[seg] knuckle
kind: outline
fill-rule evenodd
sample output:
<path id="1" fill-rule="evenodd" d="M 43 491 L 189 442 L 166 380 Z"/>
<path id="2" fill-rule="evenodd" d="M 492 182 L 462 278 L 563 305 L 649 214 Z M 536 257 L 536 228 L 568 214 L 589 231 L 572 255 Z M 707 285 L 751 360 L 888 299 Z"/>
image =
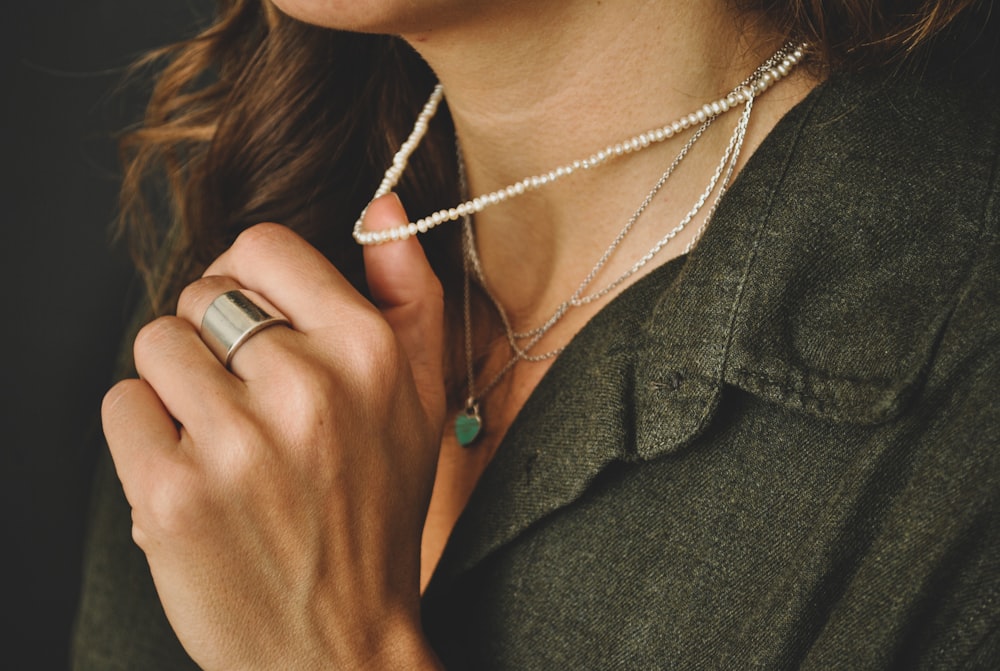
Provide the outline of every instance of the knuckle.
<path id="1" fill-rule="evenodd" d="M 177 311 L 179 315 L 184 314 L 193 315 L 203 313 L 211 301 L 223 293 L 236 287 L 236 283 L 228 278 L 220 276 L 206 276 L 195 280 L 184 287 L 179 295 Z"/>
<path id="2" fill-rule="evenodd" d="M 250 470 L 254 465 L 265 461 L 274 420 L 281 410 L 252 404 L 232 403 L 220 408 L 215 415 L 215 428 L 211 435 L 202 437 L 202 451 L 211 452 L 211 458 L 205 462 L 213 465 L 205 476 L 214 480 L 208 489 L 212 491 L 225 486 L 232 478 L 233 473 L 239 474 Z"/>
<path id="3" fill-rule="evenodd" d="M 391 327 L 377 312 L 371 315 L 362 314 L 352 325 L 352 332 L 363 335 L 342 341 L 340 347 L 333 346 L 333 354 L 325 347 L 273 347 L 269 354 L 275 358 L 274 367 L 281 374 L 273 379 L 263 404 L 246 408 L 234 407 L 229 410 L 238 414 L 227 418 L 228 472 L 238 481 L 249 475 L 259 473 L 260 462 L 274 450 L 275 441 L 299 448 L 323 442 L 335 428 L 336 418 L 344 413 L 366 413 L 372 405 L 380 407 L 390 400 L 403 374 L 409 371 L 408 360 Z"/>
<path id="4" fill-rule="evenodd" d="M 195 281 L 187 285 L 182 289 L 178 299 L 178 312 L 181 312 L 184 306 L 192 304 L 196 301 L 196 296 L 198 296 L 202 293 L 199 280 L 195 280 Z"/>
<path id="5" fill-rule="evenodd" d="M 256 422 L 248 417 L 241 427 L 234 432 L 227 444 L 225 452 L 218 463 L 217 480 L 214 484 L 213 491 L 231 501 L 242 501 L 259 493 L 273 475 L 271 466 L 275 464 L 274 443 Z"/>
<path id="6" fill-rule="evenodd" d="M 140 524 L 133 521 L 132 528 L 132 539 L 135 545 L 145 551 L 151 549 L 152 543 L 149 535 Z"/>
<path id="7" fill-rule="evenodd" d="M 244 230 L 238 235 L 231 248 L 232 253 L 240 257 L 246 256 L 252 258 L 267 254 L 272 249 L 285 243 L 293 234 L 286 226 L 273 223 L 259 223 Z"/>
<path id="8" fill-rule="evenodd" d="M 360 399 L 373 399 L 384 393 L 389 388 L 391 379 L 390 368 L 386 359 L 378 354 L 376 350 L 381 348 L 366 347 L 353 353 L 350 360 L 345 364 L 349 369 L 345 385 L 348 389 L 348 393 Z"/>
<path id="9" fill-rule="evenodd" d="M 182 326 L 182 320 L 176 317 L 167 316 L 156 319 L 143 326 L 136 335 L 133 347 L 133 353 L 137 364 L 142 360 L 171 346 L 176 339 Z"/>
<path id="10" fill-rule="evenodd" d="M 287 376 L 281 394 L 285 402 L 292 410 L 286 419 L 295 427 L 297 419 L 317 413 L 321 413 L 328 410 L 339 393 L 339 386 L 333 372 L 315 362 L 305 359 L 297 358 L 286 367 Z"/>
<path id="11" fill-rule="evenodd" d="M 355 399 L 348 397 L 332 371 L 326 370 L 293 378 L 288 386 L 282 388 L 284 402 L 288 411 L 283 413 L 279 421 L 274 426 L 273 458 L 294 472 L 308 473 L 310 478 L 326 478 L 333 471 L 338 442 L 337 431 L 339 424 L 338 417 L 347 412 L 356 419 L 360 411 L 352 404 Z M 248 459 L 241 459 L 241 469 L 234 470 L 234 474 L 245 484 L 249 479 L 267 472 L 269 464 L 263 466 Z"/>
<path id="12" fill-rule="evenodd" d="M 117 383 L 106 392 L 103 398 L 101 412 L 106 421 L 116 415 L 116 408 L 121 402 L 136 392 L 136 386 L 144 383 L 137 379 L 126 379 Z"/>
<path id="13" fill-rule="evenodd" d="M 372 317 L 368 326 L 364 329 L 365 337 L 359 341 L 358 346 L 353 349 L 350 364 L 354 379 L 363 384 L 368 383 L 380 386 L 397 373 L 404 357 L 395 334 L 387 323 L 379 317 Z"/>
<path id="14" fill-rule="evenodd" d="M 169 477 L 160 477 L 150 481 L 143 496 L 142 506 L 133 510 L 133 538 L 139 543 L 139 539 L 135 537 L 138 531 L 145 537 L 169 540 L 184 536 L 196 531 L 198 524 L 204 513 L 207 503 L 196 480 L 184 469 L 173 469 Z"/>
<path id="15" fill-rule="evenodd" d="M 219 474 L 216 491 L 227 496 L 232 501 L 239 501 L 254 491 L 261 477 L 260 468 L 264 461 L 256 456 L 255 450 L 250 449 L 248 445 L 242 443 L 228 450 L 224 459 L 220 464 Z"/>
<path id="16" fill-rule="evenodd" d="M 260 445 L 266 442 L 265 437 L 267 433 L 263 420 L 250 410 L 245 408 L 232 408 L 226 414 L 226 423 L 228 427 L 225 434 L 224 441 L 226 448 L 226 462 L 237 464 L 252 461 Z"/>

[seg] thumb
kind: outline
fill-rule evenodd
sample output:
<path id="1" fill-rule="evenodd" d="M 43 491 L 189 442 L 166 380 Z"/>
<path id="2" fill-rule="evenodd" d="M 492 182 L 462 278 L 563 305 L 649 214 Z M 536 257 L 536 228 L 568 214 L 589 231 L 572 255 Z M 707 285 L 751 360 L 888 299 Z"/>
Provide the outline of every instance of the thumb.
<path id="1" fill-rule="evenodd" d="M 366 247 L 364 251 L 366 277 L 372 298 L 395 333 L 409 360 L 417 389 L 429 418 L 436 422 L 443 421 L 445 409 L 443 373 L 443 290 L 416 237 Z M 408 218 L 397 196 L 392 192 L 370 203 L 363 223 L 367 230 L 383 230 L 407 224 Z"/>

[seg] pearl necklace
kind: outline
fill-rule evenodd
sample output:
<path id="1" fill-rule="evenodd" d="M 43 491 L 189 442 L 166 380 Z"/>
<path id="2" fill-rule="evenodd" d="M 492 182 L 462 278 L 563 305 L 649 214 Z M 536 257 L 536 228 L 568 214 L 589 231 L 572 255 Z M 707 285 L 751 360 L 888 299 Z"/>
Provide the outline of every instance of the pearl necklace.
<path id="1" fill-rule="evenodd" d="M 354 225 L 353 236 L 360 245 L 370 245 L 405 239 L 432 229 L 443 223 L 479 213 L 484 209 L 561 179 L 578 171 L 599 167 L 611 159 L 642 150 L 716 117 L 762 93 L 788 74 L 803 58 L 806 45 L 785 45 L 759 68 L 752 79 L 742 83 L 725 96 L 709 103 L 671 123 L 633 136 L 621 142 L 609 145 L 585 157 L 557 167 L 545 173 L 531 176 L 490 193 L 473 198 L 451 208 L 445 208 L 425 217 L 391 229 L 371 231 L 365 229 L 363 223 L 367 207 L 361 213 Z M 410 134 L 393 158 L 372 198 L 374 200 L 390 192 L 398 183 L 407 166 L 410 157 L 423 138 L 443 96 L 443 87 L 438 83 L 421 110 Z"/>

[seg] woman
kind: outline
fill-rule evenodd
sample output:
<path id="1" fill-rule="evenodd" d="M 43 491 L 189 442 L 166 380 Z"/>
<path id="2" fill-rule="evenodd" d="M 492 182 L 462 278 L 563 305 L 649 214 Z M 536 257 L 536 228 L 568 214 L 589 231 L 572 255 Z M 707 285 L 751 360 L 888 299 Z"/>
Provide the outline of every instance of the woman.
<path id="1" fill-rule="evenodd" d="M 915 668 L 990 667 L 998 660 L 997 409 L 990 392 L 997 373 L 997 118 L 994 88 L 947 85 L 948 69 L 979 56 L 962 31 L 981 27 L 964 2 L 913 3 L 915 7 L 765 2 L 281 2 L 224 2 L 219 24 L 175 54 L 138 135 L 128 194 L 140 194 L 146 166 L 162 158 L 172 180 L 178 217 L 149 268 L 156 313 L 176 300 L 176 316 L 161 316 L 139 331 L 134 350 L 138 375 L 109 391 L 103 411 L 106 435 L 131 511 L 132 535 L 150 564 L 155 597 L 121 535 L 129 520 L 105 483 L 99 492 L 77 637 L 77 667 L 178 668 L 156 600 L 187 653 L 202 668 Z M 896 67 L 924 53 L 921 78 Z"/>

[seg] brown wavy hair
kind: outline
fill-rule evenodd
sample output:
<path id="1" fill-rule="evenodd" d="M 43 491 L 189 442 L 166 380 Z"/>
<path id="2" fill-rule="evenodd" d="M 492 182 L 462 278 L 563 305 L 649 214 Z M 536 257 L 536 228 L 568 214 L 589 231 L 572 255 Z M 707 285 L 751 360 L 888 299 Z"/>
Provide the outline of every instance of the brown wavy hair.
<path id="1" fill-rule="evenodd" d="M 889 66 L 926 68 L 931 64 L 925 59 L 935 46 L 955 55 L 981 38 L 991 12 L 992 0 L 796 0 L 734 0 L 736 6 L 745 11 L 755 11 L 767 16 L 781 33 L 810 43 L 819 56 L 818 61 L 826 69 L 856 71 L 868 68 Z M 971 14 L 977 14 L 980 20 L 961 22 Z"/>
<path id="2" fill-rule="evenodd" d="M 384 168 L 412 125 L 413 108 L 426 98 L 435 81 L 427 65 L 402 41 L 392 37 L 338 32 L 301 23 L 278 12 L 267 0 L 220 0 L 217 21 L 194 38 L 148 55 L 140 66 L 166 62 L 157 79 L 142 125 L 124 136 L 121 146 L 125 168 L 121 200 L 120 229 L 129 239 L 135 262 L 145 282 L 153 315 L 171 310 L 182 286 L 193 279 L 247 227 L 263 221 L 278 221 L 294 229 L 330 256 L 357 286 L 362 286 L 359 248 L 349 240 L 350 225 L 372 194 Z M 455 200 L 455 159 L 449 115 L 439 114 L 399 188 L 407 205 Z"/>

